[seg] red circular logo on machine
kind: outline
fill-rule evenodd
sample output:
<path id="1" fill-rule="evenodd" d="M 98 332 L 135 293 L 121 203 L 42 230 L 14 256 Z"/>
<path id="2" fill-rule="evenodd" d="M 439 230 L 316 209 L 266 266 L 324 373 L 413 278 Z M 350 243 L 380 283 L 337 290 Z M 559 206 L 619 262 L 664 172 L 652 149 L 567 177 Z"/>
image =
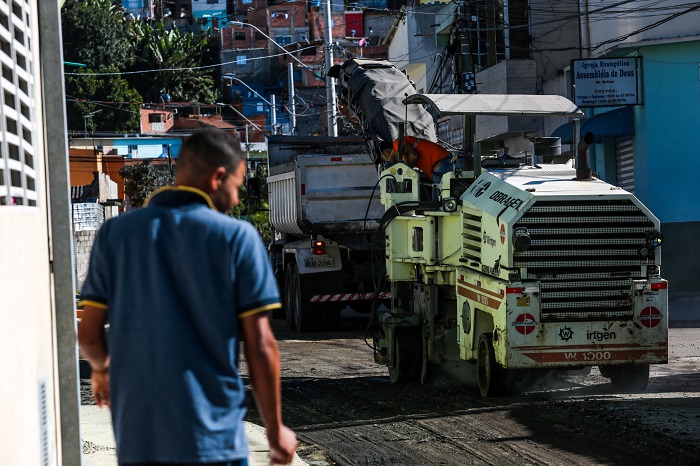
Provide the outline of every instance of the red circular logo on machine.
<path id="1" fill-rule="evenodd" d="M 501 224 L 500 231 L 500 240 L 501 244 L 504 244 L 505 242 L 506 237 L 505 228 L 505 224 Z"/>
<path id="2" fill-rule="evenodd" d="M 641 323 L 646 327 L 651 328 L 656 327 L 661 321 L 662 316 L 659 310 L 655 307 L 649 306 L 641 311 L 640 316 Z"/>
<path id="3" fill-rule="evenodd" d="M 525 335 L 529 334 L 533 332 L 537 323 L 532 315 L 527 313 L 525 314 L 521 314 L 518 316 L 513 324 L 516 330 L 521 334 Z"/>

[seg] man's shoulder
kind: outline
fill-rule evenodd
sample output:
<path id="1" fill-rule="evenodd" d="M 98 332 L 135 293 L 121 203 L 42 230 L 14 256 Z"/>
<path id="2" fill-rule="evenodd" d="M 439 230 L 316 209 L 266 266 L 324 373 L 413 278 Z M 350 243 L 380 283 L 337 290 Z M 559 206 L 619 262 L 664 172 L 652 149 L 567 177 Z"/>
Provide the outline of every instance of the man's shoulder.
<path id="1" fill-rule="evenodd" d="M 103 228 L 121 228 L 134 226 L 142 222 L 146 218 L 150 217 L 151 213 L 147 207 L 141 207 L 121 214 L 115 217 L 107 219 L 103 225 Z"/>
<path id="2" fill-rule="evenodd" d="M 258 234 L 256 229 L 250 222 L 225 214 L 209 209 L 200 209 L 195 213 L 192 214 L 198 219 L 196 220 L 205 224 L 211 228 L 217 228 L 222 230 L 220 231 L 241 235 Z"/>

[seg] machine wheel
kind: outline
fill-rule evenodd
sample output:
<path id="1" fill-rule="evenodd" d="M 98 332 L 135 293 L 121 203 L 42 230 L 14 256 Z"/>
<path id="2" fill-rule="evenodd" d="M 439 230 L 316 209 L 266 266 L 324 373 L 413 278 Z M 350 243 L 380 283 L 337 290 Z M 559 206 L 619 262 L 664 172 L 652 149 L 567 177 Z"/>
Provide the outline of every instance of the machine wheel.
<path id="1" fill-rule="evenodd" d="M 515 379 L 513 371 L 508 371 L 497 364 L 495 357 L 495 352 L 490 334 L 482 334 L 479 339 L 478 353 L 477 358 L 478 384 L 480 392 L 483 397 L 489 397 L 512 394 L 514 391 Z"/>
<path id="2" fill-rule="evenodd" d="M 626 365 L 622 366 L 600 366 L 601 375 L 610 379 L 614 391 L 619 392 L 626 392 L 637 393 L 645 391 L 648 385 L 649 377 L 649 365 Z"/>
<path id="3" fill-rule="evenodd" d="M 295 317 L 295 296 L 296 294 L 292 287 L 294 286 L 293 276 L 296 275 L 294 265 L 288 265 L 285 270 L 284 279 L 284 286 L 285 290 L 283 294 L 284 298 L 285 317 L 287 328 L 291 330 L 296 328 Z"/>
<path id="4" fill-rule="evenodd" d="M 389 375 L 392 383 L 404 383 L 417 381 L 421 373 L 422 353 L 422 341 L 419 329 L 398 330 L 395 335 L 394 362 L 393 366 L 389 367 Z"/>

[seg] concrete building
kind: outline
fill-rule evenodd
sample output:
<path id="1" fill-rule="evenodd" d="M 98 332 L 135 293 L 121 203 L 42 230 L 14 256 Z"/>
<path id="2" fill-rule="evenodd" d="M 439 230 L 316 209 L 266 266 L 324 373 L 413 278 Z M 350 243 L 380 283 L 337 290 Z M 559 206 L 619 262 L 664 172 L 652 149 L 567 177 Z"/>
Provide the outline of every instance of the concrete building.
<path id="1" fill-rule="evenodd" d="M 587 125 L 601 131 L 612 126 L 624 130 L 624 134 L 605 136 L 594 146 L 590 156 L 595 170 L 607 181 L 619 184 L 632 191 L 661 219 L 664 244 L 662 248 L 662 275 L 670 281 L 671 314 L 675 303 L 691 301 L 700 315 L 700 264 L 692 258 L 700 257 L 700 245 L 693 239 L 700 235 L 700 206 L 694 201 L 698 192 L 696 180 L 700 165 L 695 149 L 700 143 L 697 129 L 700 125 L 698 64 L 700 60 L 700 12 L 679 0 L 669 0 L 660 11 L 640 0 L 626 4 L 624 14 L 613 14 L 607 10 L 590 8 L 581 17 L 582 43 L 582 58 L 607 59 L 613 62 L 636 62 L 638 93 L 638 104 L 621 107 L 591 107 L 587 109 Z"/>

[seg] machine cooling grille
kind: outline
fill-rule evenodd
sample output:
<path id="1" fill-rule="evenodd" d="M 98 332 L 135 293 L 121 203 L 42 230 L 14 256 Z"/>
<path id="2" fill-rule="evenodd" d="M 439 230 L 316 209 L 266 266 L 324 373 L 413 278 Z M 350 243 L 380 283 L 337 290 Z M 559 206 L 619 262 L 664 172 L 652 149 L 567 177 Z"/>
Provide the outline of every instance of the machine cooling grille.
<path id="1" fill-rule="evenodd" d="M 470 261 L 473 260 L 479 262 L 481 258 L 481 217 L 478 211 L 473 212 L 463 211 L 462 215 L 463 227 L 463 258 Z"/>
<path id="2" fill-rule="evenodd" d="M 637 253 L 645 243 L 645 232 L 654 229 L 654 223 L 630 200 L 589 201 L 582 204 L 580 200 L 575 203 L 564 201 L 537 201 L 513 227 L 526 227 L 532 240 L 530 249 L 524 252 L 514 252 L 514 266 L 525 272 L 523 278 L 539 280 L 541 284 L 541 321 L 599 320 L 631 318 L 633 311 L 632 280 L 643 278 L 644 266 L 655 265 L 654 254 L 645 259 Z"/>

